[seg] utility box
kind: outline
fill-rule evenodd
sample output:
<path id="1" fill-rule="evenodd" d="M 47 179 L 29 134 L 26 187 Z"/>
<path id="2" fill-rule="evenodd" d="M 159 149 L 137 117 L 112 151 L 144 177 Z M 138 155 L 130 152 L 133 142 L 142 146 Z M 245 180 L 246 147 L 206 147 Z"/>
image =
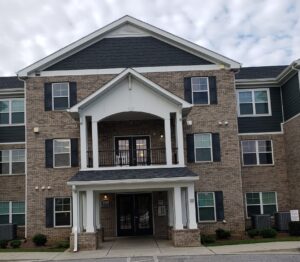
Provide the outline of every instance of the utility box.
<path id="1" fill-rule="evenodd" d="M 15 224 L 1 224 L 0 227 L 0 240 L 11 240 L 16 239 L 17 235 L 17 225 Z"/>
<path id="2" fill-rule="evenodd" d="M 275 226 L 278 231 L 288 231 L 289 229 L 289 222 L 291 221 L 291 217 L 290 212 L 278 212 L 274 214 L 275 222 Z"/>
<path id="3" fill-rule="evenodd" d="M 252 221 L 252 227 L 255 229 L 262 229 L 271 228 L 271 216 L 269 215 L 254 215 L 251 217 Z"/>

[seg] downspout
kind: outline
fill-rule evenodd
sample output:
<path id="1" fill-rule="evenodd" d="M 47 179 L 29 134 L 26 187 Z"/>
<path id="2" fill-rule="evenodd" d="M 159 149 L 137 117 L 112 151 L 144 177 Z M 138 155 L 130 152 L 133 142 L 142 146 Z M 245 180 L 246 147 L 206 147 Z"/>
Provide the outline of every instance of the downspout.
<path id="1" fill-rule="evenodd" d="M 26 130 L 27 122 L 26 118 L 27 120 L 26 114 L 27 110 L 26 105 L 27 104 L 26 97 L 26 83 L 25 79 L 20 78 L 19 75 L 17 75 L 18 79 L 19 80 L 23 82 L 24 82 L 24 117 L 25 135 L 25 154 L 26 158 L 25 167 L 25 239 L 27 239 L 28 232 L 27 227 L 27 204 L 28 200 L 27 193 L 28 192 L 27 187 L 27 150 L 27 128 Z"/>
<path id="2" fill-rule="evenodd" d="M 78 222 L 79 222 L 77 218 L 78 218 L 78 204 L 80 204 L 76 201 L 75 201 L 77 206 L 75 207 L 76 211 L 76 212 L 73 212 L 73 217 L 75 214 L 76 218 L 75 221 L 77 221 L 75 226 L 73 223 L 74 244 L 73 252 L 77 252 L 78 250 Z M 76 187 L 75 185 L 72 186 L 73 198 L 76 197 L 76 200 L 78 200 L 77 192 Z M 73 206 L 73 211 L 74 211 L 74 207 Z M 73 202 L 74 204 L 74 199 Z M 73 220 L 74 222 L 74 219 Z"/>

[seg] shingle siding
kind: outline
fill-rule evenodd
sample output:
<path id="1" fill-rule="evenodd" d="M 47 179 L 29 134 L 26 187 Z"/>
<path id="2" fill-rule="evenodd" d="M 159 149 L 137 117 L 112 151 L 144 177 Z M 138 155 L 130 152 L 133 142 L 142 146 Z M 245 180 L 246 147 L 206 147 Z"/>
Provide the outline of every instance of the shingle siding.
<path id="1" fill-rule="evenodd" d="M 284 114 L 284 119 L 285 121 L 289 119 L 299 113 L 300 113 L 300 96 L 299 81 L 298 74 L 296 74 L 290 79 L 281 87 L 282 91 L 282 95 Z"/>
<path id="2" fill-rule="evenodd" d="M 187 65 L 195 65 L 212 64 L 210 62 L 184 51 L 152 37 L 125 37 L 123 38 L 106 38 L 82 50 L 59 62 L 45 69 L 50 71 L 55 70 L 69 70 L 92 69 L 117 68 L 146 67 L 151 66 L 164 66 Z"/>
<path id="3" fill-rule="evenodd" d="M 251 67 L 245 67 L 241 68 L 239 72 L 236 75 L 236 79 L 260 79 L 271 78 L 275 78 L 288 66 L 284 65 L 282 66 L 271 66 Z"/>
<path id="4" fill-rule="evenodd" d="M 252 117 L 238 117 L 238 123 L 239 133 L 246 133 L 269 132 L 277 132 L 281 131 L 282 115 L 281 96 L 280 92 L 280 88 L 276 87 L 269 87 L 270 93 L 272 116 Z"/>
<path id="5" fill-rule="evenodd" d="M 19 88 L 24 88 L 24 82 L 20 80 L 19 80 L 17 76 L 13 76 L 9 77 L 0 77 L 0 90 L 2 89 Z"/>

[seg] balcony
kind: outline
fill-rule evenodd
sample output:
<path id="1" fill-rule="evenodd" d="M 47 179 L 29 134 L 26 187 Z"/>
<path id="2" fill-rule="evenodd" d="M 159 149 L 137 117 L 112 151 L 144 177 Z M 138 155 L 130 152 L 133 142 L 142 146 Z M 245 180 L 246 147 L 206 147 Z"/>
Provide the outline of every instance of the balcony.
<path id="1" fill-rule="evenodd" d="M 123 150 L 107 150 L 99 151 L 99 167 L 122 167 L 139 166 L 162 165 L 167 165 L 166 158 L 166 148 L 150 148 L 148 149 Z M 87 155 L 88 162 L 86 167 L 90 168 L 94 167 L 93 166 L 93 152 L 88 150 Z M 177 148 L 172 148 L 172 164 L 178 164 Z"/>

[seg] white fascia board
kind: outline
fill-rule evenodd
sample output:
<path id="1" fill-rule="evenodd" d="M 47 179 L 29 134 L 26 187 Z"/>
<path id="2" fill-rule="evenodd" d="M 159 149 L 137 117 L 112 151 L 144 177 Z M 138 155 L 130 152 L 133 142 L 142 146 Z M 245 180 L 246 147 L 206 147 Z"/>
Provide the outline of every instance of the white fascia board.
<path id="1" fill-rule="evenodd" d="M 111 88 L 122 80 L 130 74 L 132 75 L 139 80 L 143 82 L 166 97 L 167 98 L 174 101 L 182 106 L 182 108 L 189 108 L 193 105 L 180 98 L 176 96 L 170 92 L 164 89 L 159 86 L 132 69 L 126 69 L 124 71 L 109 82 L 103 86 L 103 87 L 84 99 L 80 102 L 68 110 L 70 112 L 78 112 L 81 108 L 90 103 L 95 99 L 106 92 Z"/>
<path id="2" fill-rule="evenodd" d="M 76 41 L 36 62 L 24 68 L 17 72 L 17 76 L 22 77 L 27 76 L 32 72 L 39 69 L 42 69 L 54 63 L 59 61 L 72 54 L 78 51 L 81 46 L 86 47 L 85 45 L 94 43 L 95 41 L 99 41 L 101 37 L 103 37 L 112 30 L 117 28 L 123 24 L 130 23 L 144 30 L 157 34 L 158 39 L 159 37 L 165 38 L 165 41 L 173 41 L 175 46 L 178 45 L 179 48 L 188 48 L 192 51 L 196 52 L 195 55 L 209 59 L 216 60 L 214 61 L 228 66 L 233 69 L 237 69 L 241 67 L 241 64 L 233 60 L 202 47 L 182 38 L 176 36 L 163 30 L 141 21 L 129 16 L 125 16 L 117 20 Z"/>
<path id="3" fill-rule="evenodd" d="M 183 177 L 165 178 L 161 178 L 141 179 L 133 179 L 115 180 L 111 180 L 91 181 L 69 181 L 68 180 L 67 185 L 73 186 L 73 185 L 77 186 L 88 185 L 113 185 L 134 184 L 145 184 L 146 188 L 146 184 L 153 183 L 161 183 L 168 182 L 166 183 L 175 182 L 190 182 L 199 180 L 199 177 L 194 176 L 192 177 Z"/>
<path id="4" fill-rule="evenodd" d="M 132 69 L 140 73 L 166 72 L 170 72 L 191 71 L 199 71 L 218 70 L 222 69 L 222 66 L 213 64 L 211 65 L 202 65 L 180 66 L 166 66 L 144 67 L 133 67 Z M 92 69 L 72 70 L 68 70 L 46 71 L 41 71 L 40 74 L 41 77 L 64 76 L 69 76 L 92 75 L 96 75 L 115 74 L 119 74 L 127 68 L 107 68 L 105 69 Z M 28 76 L 34 76 L 34 74 L 30 75 Z"/>

